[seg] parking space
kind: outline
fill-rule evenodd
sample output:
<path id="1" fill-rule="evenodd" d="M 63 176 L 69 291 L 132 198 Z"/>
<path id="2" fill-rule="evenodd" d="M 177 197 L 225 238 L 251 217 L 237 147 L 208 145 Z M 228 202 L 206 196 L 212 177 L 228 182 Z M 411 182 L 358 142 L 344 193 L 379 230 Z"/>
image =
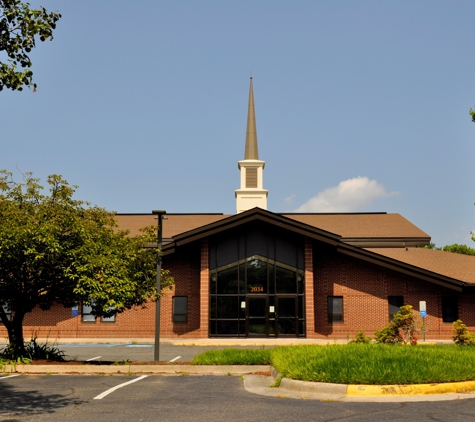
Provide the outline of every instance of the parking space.
<path id="1" fill-rule="evenodd" d="M 400 421 L 414 420 L 421 421 L 470 421 L 475 411 L 475 400 L 408 403 L 346 403 L 288 399 L 282 396 L 268 397 L 251 394 L 245 390 L 240 377 L 224 376 L 154 376 L 143 377 L 129 376 L 66 375 L 55 376 L 22 375 L 17 377 L 0 376 L 0 421 L 25 421 L 50 422 L 79 420 L 84 422 L 95 421 L 154 421 L 158 420 L 175 421 L 273 421 L 306 420 L 364 422 L 374 422 L 383 420 Z"/>

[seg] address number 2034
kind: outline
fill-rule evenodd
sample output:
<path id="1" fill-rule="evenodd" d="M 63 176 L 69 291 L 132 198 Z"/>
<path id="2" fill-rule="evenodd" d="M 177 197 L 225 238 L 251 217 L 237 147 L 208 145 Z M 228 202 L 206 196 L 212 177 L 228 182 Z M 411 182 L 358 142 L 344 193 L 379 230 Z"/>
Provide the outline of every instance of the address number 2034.
<path id="1" fill-rule="evenodd" d="M 265 292 L 264 291 L 264 287 L 260 286 L 251 286 L 251 293 Z"/>

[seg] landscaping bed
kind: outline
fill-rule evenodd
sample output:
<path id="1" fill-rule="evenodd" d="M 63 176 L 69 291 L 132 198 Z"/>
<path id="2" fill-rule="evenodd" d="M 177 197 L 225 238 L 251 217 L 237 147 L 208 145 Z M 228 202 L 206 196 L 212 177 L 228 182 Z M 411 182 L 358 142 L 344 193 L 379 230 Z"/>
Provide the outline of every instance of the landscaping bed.
<path id="1" fill-rule="evenodd" d="M 440 383 L 475 380 L 475 347 L 445 346 L 415 346 L 372 344 L 349 344 L 347 345 L 328 345 L 324 346 L 306 345 L 278 347 L 270 349 L 247 349 L 241 350 L 233 349 L 208 351 L 195 357 L 192 363 L 196 365 L 271 364 L 284 377 L 305 381 L 350 384 L 372 384 L 376 385 Z"/>

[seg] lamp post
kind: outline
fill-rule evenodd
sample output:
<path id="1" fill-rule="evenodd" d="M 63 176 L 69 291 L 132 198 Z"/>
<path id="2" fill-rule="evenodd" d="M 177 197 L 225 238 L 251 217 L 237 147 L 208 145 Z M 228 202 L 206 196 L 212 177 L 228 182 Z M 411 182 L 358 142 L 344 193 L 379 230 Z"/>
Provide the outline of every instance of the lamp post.
<path id="1" fill-rule="evenodd" d="M 156 309 L 156 317 L 155 336 L 154 357 L 154 361 L 159 361 L 159 357 L 160 327 L 160 304 L 161 282 L 161 265 L 162 251 L 161 253 L 162 245 L 162 224 L 163 216 L 167 212 L 163 210 L 153 210 L 152 214 L 157 216 L 157 264 L 156 287 L 157 292 Z"/>

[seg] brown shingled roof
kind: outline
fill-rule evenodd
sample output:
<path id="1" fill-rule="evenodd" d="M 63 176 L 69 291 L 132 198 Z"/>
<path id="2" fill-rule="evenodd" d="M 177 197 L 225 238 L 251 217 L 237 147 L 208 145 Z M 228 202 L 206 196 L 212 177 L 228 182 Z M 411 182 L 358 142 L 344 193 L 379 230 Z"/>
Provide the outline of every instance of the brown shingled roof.
<path id="1" fill-rule="evenodd" d="M 281 214 L 287 217 L 324 230 L 340 235 L 343 239 L 348 238 L 429 238 L 431 237 L 399 214 L 395 213 L 369 213 L 367 214 Z"/>
<path id="2" fill-rule="evenodd" d="M 344 242 L 356 239 L 402 239 L 406 240 L 413 239 L 415 244 L 427 244 L 431 241 L 428 235 L 399 214 L 374 213 L 364 214 L 285 214 L 280 215 L 322 230 L 339 235 Z M 220 214 L 166 214 L 163 223 L 163 239 L 169 239 L 179 234 L 213 223 L 231 216 Z M 129 230 L 132 236 L 138 234 L 140 228 L 151 225 L 155 226 L 157 222 L 152 214 L 117 214 L 116 219 L 120 228 Z M 358 242 L 352 243 L 364 247 L 374 246 L 366 240 L 365 244 Z"/>
<path id="3" fill-rule="evenodd" d="M 169 239 L 176 235 L 220 220 L 230 216 L 226 215 L 218 214 L 167 214 L 164 216 L 163 227 L 163 231 L 162 235 L 164 239 Z M 150 214 L 117 214 L 115 217 L 121 230 L 129 230 L 132 236 L 140 234 L 139 229 L 148 226 L 157 226 L 157 221 L 154 215 Z"/>
<path id="4" fill-rule="evenodd" d="M 437 250 L 433 250 L 422 248 L 386 248 L 365 248 L 369 251 L 425 270 L 468 283 L 475 284 L 475 257 L 471 256 L 448 252 Z"/>

